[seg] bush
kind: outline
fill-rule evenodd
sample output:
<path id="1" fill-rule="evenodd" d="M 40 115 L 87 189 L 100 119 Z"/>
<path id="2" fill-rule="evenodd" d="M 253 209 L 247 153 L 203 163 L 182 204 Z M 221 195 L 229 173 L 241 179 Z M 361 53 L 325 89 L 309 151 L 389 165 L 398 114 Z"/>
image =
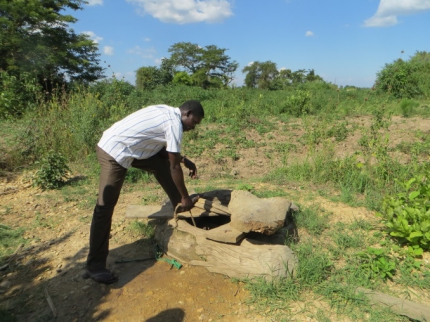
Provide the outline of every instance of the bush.
<path id="1" fill-rule="evenodd" d="M 310 107 L 308 103 L 310 99 L 310 93 L 306 90 L 297 90 L 294 94 L 288 97 L 281 108 L 281 113 L 288 113 L 294 116 L 298 117 L 304 115 L 309 114 L 310 110 Z"/>
<path id="2" fill-rule="evenodd" d="M 172 82 L 176 85 L 181 85 L 192 86 L 194 82 L 190 75 L 186 72 L 182 71 L 181 72 L 177 72 L 174 76 Z"/>
<path id="3" fill-rule="evenodd" d="M 105 80 L 94 83 L 89 89 L 90 92 L 98 95 L 98 98 L 104 103 L 110 105 L 123 104 L 131 94 L 135 91 L 135 87 L 129 83 L 123 80 L 118 80 L 115 78 Z"/>
<path id="4" fill-rule="evenodd" d="M 38 93 L 40 93 L 41 89 L 34 78 L 32 78 L 29 74 L 25 73 L 18 76 L 12 76 L 5 72 L 0 72 L 0 118 L 4 119 L 11 118 L 21 117 L 27 110 L 35 105 L 37 100 L 36 99 Z"/>
<path id="5" fill-rule="evenodd" d="M 414 98 L 424 95 L 428 96 L 430 93 L 430 84 L 429 80 L 430 74 L 430 53 L 422 52 L 418 52 L 408 61 L 406 61 L 399 59 L 390 64 L 386 64 L 384 68 L 379 72 L 377 74 L 376 85 L 376 89 L 383 92 L 388 93 L 396 98 Z"/>
<path id="6" fill-rule="evenodd" d="M 66 158 L 59 153 L 51 151 L 40 163 L 41 165 L 40 169 L 37 171 L 33 179 L 33 183 L 34 185 L 43 189 L 55 189 L 59 188 L 65 184 L 67 175 L 71 172 L 67 164 Z"/>
<path id="7" fill-rule="evenodd" d="M 396 238 L 399 242 L 419 249 L 430 250 L 430 172 L 428 171 L 423 175 L 415 176 L 408 181 L 400 184 L 404 190 L 394 196 L 387 196 L 384 200 L 380 212 L 378 216 L 382 217 L 388 232 L 392 237 Z"/>

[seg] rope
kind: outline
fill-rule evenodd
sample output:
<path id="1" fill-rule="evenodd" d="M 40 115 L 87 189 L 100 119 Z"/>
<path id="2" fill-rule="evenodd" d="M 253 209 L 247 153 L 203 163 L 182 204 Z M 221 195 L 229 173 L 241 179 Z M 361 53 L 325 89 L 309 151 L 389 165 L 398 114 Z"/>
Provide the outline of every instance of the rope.
<path id="1" fill-rule="evenodd" d="M 177 228 L 178 216 L 178 210 L 181 206 L 181 204 L 178 204 L 175 209 L 174 213 L 174 217 L 176 225 Z M 197 227 L 195 221 L 195 220 L 192 214 L 191 210 L 189 210 L 189 213 L 192 220 L 194 226 Z"/>
<path id="2" fill-rule="evenodd" d="M 173 266 L 177 268 L 178 270 L 183 266 L 179 262 L 174 259 L 166 258 L 162 258 L 162 257 L 164 254 L 163 250 L 161 248 L 157 243 L 155 246 L 154 254 L 155 252 L 155 259 L 159 261 L 164 261 L 171 265 L 173 268 Z"/>

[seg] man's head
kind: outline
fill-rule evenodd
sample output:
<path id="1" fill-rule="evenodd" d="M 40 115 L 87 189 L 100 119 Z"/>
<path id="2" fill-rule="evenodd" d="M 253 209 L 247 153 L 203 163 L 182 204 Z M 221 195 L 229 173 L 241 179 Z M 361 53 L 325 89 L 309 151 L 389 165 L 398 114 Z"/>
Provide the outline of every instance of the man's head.
<path id="1" fill-rule="evenodd" d="M 202 106 L 199 101 L 193 100 L 189 100 L 182 104 L 179 108 L 181 111 L 181 119 L 184 131 L 188 131 L 194 129 L 197 124 L 199 124 L 204 117 L 204 110 Z"/>

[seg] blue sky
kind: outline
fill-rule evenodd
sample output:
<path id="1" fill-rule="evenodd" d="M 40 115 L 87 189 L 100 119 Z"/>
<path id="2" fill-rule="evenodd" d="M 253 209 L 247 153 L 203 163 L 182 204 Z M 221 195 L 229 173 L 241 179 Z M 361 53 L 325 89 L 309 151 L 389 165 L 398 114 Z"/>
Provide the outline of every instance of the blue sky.
<path id="1" fill-rule="evenodd" d="M 203 47 L 211 45 L 226 49 L 226 54 L 233 60 L 239 63 L 234 83 L 241 87 L 245 75 L 240 71 L 252 61 L 271 61 L 277 64 L 278 69 L 286 68 L 294 71 L 300 69 L 312 69 L 326 81 L 339 85 L 352 85 L 362 87 L 372 87 L 377 74 L 385 65 L 399 58 L 407 59 L 419 51 L 430 51 L 430 0 L 199 0 L 87 0 L 83 10 L 70 12 L 79 21 L 71 26 L 78 33 L 87 33 L 99 45 L 100 59 L 108 77 L 113 74 L 134 84 L 136 69 L 145 66 L 159 66 L 161 59 L 170 56 L 168 49 L 177 42 L 190 42 Z"/>

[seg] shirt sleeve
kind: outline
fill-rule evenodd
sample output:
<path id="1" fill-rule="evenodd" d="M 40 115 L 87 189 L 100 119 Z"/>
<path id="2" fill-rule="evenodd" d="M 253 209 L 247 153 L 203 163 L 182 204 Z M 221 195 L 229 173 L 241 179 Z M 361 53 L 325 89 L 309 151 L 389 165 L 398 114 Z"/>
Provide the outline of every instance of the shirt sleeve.
<path id="1" fill-rule="evenodd" d="M 166 140 L 166 151 L 174 153 L 180 153 L 181 151 L 182 130 L 178 126 L 174 126 L 173 124 L 168 126 L 167 126 L 165 130 Z"/>

